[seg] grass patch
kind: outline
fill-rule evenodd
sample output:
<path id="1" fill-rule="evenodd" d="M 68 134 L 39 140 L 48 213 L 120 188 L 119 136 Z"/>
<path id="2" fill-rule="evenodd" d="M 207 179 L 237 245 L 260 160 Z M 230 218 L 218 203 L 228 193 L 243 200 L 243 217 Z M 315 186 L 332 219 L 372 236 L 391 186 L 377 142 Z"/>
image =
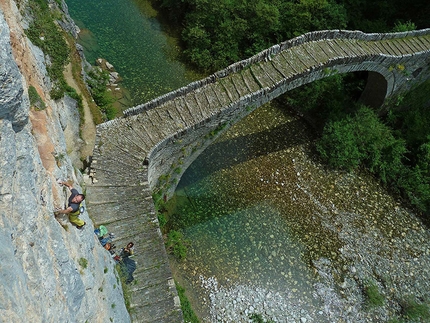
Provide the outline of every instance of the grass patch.
<path id="1" fill-rule="evenodd" d="M 392 318 L 388 320 L 387 323 L 402 323 L 402 321 L 398 318 Z"/>
<path id="2" fill-rule="evenodd" d="M 184 321 L 188 323 L 200 323 L 199 319 L 198 318 L 192 309 L 189 301 L 185 294 L 185 290 L 186 289 L 181 286 L 175 281 L 176 289 L 177 289 L 181 304 L 181 309 L 183 313 L 184 317 Z"/>
<path id="3" fill-rule="evenodd" d="M 364 288 L 364 292 L 367 304 L 371 307 L 378 307 L 383 305 L 385 300 L 384 296 L 383 296 L 380 292 L 377 285 L 373 282 L 369 282 Z"/>
<path id="4" fill-rule="evenodd" d="M 187 245 L 189 244 L 188 240 L 185 239 L 182 232 L 174 230 L 172 230 L 168 233 L 167 237 L 166 246 L 167 251 L 174 255 L 178 260 L 185 259 L 187 254 L 187 249 L 188 251 Z"/>
<path id="5" fill-rule="evenodd" d="M 249 317 L 253 323 L 273 323 L 275 322 L 269 319 L 268 321 L 264 320 L 261 314 L 254 313 L 249 316 Z"/>
<path id="6" fill-rule="evenodd" d="M 402 308 L 402 314 L 404 318 L 408 320 L 408 322 L 412 321 L 416 321 L 421 320 L 418 322 L 430 322 L 430 309 L 428 304 L 418 302 L 411 297 L 407 299 L 401 304 Z"/>
<path id="7" fill-rule="evenodd" d="M 131 307 L 131 290 L 129 286 L 126 282 L 127 278 L 126 277 L 122 272 L 121 268 L 119 264 L 116 264 L 115 268 L 117 272 L 117 278 L 121 283 L 123 294 L 124 299 L 124 303 L 128 312 L 131 315 L 133 313 L 133 309 Z"/>
<path id="8" fill-rule="evenodd" d="M 78 262 L 80 266 L 84 269 L 86 269 L 88 265 L 88 260 L 85 258 L 80 258 Z"/>
<path id="9" fill-rule="evenodd" d="M 60 11 L 52 12 L 50 9 L 47 2 L 42 0 L 28 1 L 28 9 L 31 11 L 33 19 L 29 26 L 26 30 L 26 34 L 33 44 L 41 48 L 44 54 L 49 56 L 50 60 L 50 64 L 47 65 L 47 72 L 52 82 L 52 88 L 50 92 L 52 99 L 57 100 L 63 97 L 67 86 L 63 73 L 64 67 L 67 63 L 69 58 L 69 48 L 64 37 L 65 32 L 59 28 L 55 22 L 55 17 L 61 15 Z"/>

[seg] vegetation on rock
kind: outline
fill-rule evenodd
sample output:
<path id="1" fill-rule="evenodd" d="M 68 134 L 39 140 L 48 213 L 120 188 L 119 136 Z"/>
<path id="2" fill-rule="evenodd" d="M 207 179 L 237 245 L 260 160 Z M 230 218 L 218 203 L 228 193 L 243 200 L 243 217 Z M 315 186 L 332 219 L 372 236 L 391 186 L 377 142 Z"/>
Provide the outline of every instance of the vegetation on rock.
<path id="1" fill-rule="evenodd" d="M 181 309 L 183 313 L 185 322 L 194 323 L 198 323 L 200 322 L 198 318 L 192 309 L 189 301 L 185 294 L 185 288 L 184 288 L 177 282 L 175 282 L 176 288 L 178 292 L 178 297 L 179 295 L 181 305 Z"/>

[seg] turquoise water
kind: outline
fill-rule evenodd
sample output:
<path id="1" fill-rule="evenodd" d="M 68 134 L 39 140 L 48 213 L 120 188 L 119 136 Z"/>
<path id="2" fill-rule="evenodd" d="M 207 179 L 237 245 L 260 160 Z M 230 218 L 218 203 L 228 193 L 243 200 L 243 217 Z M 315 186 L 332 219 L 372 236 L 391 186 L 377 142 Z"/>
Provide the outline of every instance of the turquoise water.
<path id="1" fill-rule="evenodd" d="M 189 240 L 187 259 L 172 263 L 176 276 L 188 289 L 192 299 L 196 299 L 196 309 L 202 317 L 208 314 L 206 306 L 199 308 L 198 303 L 207 296 L 199 281 L 200 277 L 207 279 L 213 277 L 224 287 L 245 286 L 257 286 L 273 293 L 291 291 L 305 304 L 319 308 L 319 302 L 312 295 L 313 285 L 317 280 L 310 264 L 310 258 L 328 255 L 336 245 L 332 238 L 325 240 L 331 233 L 321 227 L 319 221 L 311 218 L 318 207 L 313 203 L 298 203 L 300 199 L 310 200 L 297 187 L 297 170 L 294 162 L 303 159 L 303 147 L 312 137 L 304 122 L 277 107 L 267 105 L 260 108 L 231 129 L 205 150 L 187 170 L 180 181 L 174 196 L 169 203 L 170 219 L 172 228 L 183 232 L 185 239 Z M 309 244 L 318 245 L 317 250 L 310 250 Z"/>
<path id="2" fill-rule="evenodd" d="M 273 104 L 262 106 L 224 133 L 199 156 L 185 172 L 169 205 L 172 229 L 181 230 L 188 241 L 188 257 L 179 261 L 171 257 L 174 276 L 186 289 L 199 318 L 211 317 L 201 322 L 248 322 L 244 320 L 226 320 L 231 313 L 242 313 L 247 308 L 240 305 L 228 305 L 243 296 L 248 299 L 260 298 L 259 288 L 267 295 L 281 295 L 269 314 L 260 302 L 254 302 L 253 308 L 259 313 L 264 313 L 280 322 L 300 322 L 298 318 L 292 318 L 289 310 L 297 305 L 310 322 L 359 322 L 369 315 L 361 288 L 362 284 L 370 280 L 379 281 L 388 271 L 400 280 L 385 280 L 387 295 L 392 294 L 392 299 L 399 299 L 408 294 L 428 293 L 428 287 L 422 286 L 422 277 L 428 277 L 428 273 L 421 273 L 423 265 L 429 258 L 427 231 L 417 219 L 397 201 L 371 176 L 365 173 L 350 173 L 330 170 L 320 164 L 313 148 L 314 134 L 305 121 Z M 376 314 L 365 322 L 380 322 L 381 318 Z M 395 306 L 387 305 L 391 313 L 387 316 L 394 317 Z M 401 287 L 397 281 L 409 281 Z M 422 247 L 424 251 L 410 251 Z M 411 236 L 405 239 L 407 231 Z"/>
<path id="3" fill-rule="evenodd" d="M 213 217 L 209 220 L 184 229 L 185 237 L 192 242 L 188 251 L 188 261 L 199 267 L 199 271 L 206 277 L 216 277 L 222 285 L 237 284 L 247 284 L 252 283 L 269 289 L 273 291 L 281 291 L 287 288 L 295 288 L 310 294 L 312 285 L 311 271 L 304 265 L 302 257 L 305 249 L 294 237 L 284 218 L 283 212 L 275 204 L 263 203 L 251 205 L 244 209 L 240 209 L 220 217 Z"/>
<path id="4" fill-rule="evenodd" d="M 146 1 L 132 0 L 66 0 L 70 14 L 81 30 L 78 41 L 83 46 L 86 59 L 93 65 L 98 57 L 104 58 L 112 64 L 123 79 L 123 85 L 129 90 L 134 104 L 140 104 L 185 85 L 201 77 L 192 72 L 187 70 L 185 66 L 177 60 L 180 50 L 175 38 L 171 37 L 163 31 L 161 25 L 156 19 L 157 13 Z"/>

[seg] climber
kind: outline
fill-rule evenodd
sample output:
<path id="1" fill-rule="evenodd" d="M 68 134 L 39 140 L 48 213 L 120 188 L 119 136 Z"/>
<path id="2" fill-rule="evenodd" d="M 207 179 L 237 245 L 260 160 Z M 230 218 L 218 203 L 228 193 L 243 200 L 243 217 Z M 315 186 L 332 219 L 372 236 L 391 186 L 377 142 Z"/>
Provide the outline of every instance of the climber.
<path id="1" fill-rule="evenodd" d="M 63 210 L 57 210 L 54 214 L 69 214 L 69 221 L 73 224 L 79 229 L 81 229 L 87 224 L 83 220 L 79 218 L 79 214 L 84 211 L 82 206 L 81 208 L 81 202 L 85 199 L 85 195 L 80 193 L 75 189 L 69 183 L 60 181 L 59 184 L 66 186 L 70 189 L 71 195 L 68 200 L 68 207 Z"/>

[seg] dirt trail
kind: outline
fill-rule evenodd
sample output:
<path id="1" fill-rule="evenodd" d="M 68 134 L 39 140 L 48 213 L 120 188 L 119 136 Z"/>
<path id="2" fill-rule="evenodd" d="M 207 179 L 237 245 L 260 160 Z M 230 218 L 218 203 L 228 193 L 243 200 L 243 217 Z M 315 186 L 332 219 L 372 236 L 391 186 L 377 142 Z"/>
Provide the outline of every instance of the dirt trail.
<path id="1" fill-rule="evenodd" d="M 81 136 L 84 143 L 80 150 L 81 158 L 85 158 L 88 156 L 92 155 L 93 150 L 95 142 L 96 129 L 90 109 L 86 100 L 73 76 L 72 71 L 72 66 L 70 62 L 66 67 L 64 74 L 67 83 L 75 89 L 77 93 L 81 95 L 83 99 L 84 115 L 84 123 L 81 129 Z"/>

